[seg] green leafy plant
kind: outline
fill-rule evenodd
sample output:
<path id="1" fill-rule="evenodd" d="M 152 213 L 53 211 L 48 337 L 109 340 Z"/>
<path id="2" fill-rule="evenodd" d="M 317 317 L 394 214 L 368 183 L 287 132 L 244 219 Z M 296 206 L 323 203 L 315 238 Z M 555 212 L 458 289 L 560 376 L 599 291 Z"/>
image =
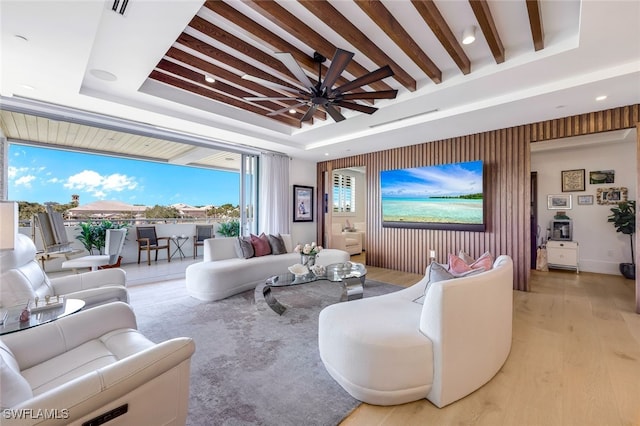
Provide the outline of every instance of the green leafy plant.
<path id="1" fill-rule="evenodd" d="M 118 224 L 105 220 L 98 224 L 88 223 L 80 223 L 80 234 L 76 237 L 90 254 L 94 254 L 94 249 L 97 250 L 97 254 L 102 254 L 106 241 L 106 231 L 109 229 L 115 229 L 126 228 L 128 224 Z"/>
<path id="2" fill-rule="evenodd" d="M 220 223 L 217 231 L 220 235 L 227 237 L 235 237 L 239 236 L 240 226 L 240 222 L 237 220 L 231 220 L 227 222 Z"/>
<path id="3" fill-rule="evenodd" d="M 628 201 L 620 202 L 617 206 L 610 209 L 612 214 L 608 216 L 608 222 L 612 223 L 616 229 L 616 231 L 630 236 L 631 255 L 633 270 L 635 270 L 634 240 L 633 235 L 636 229 L 636 200 L 630 200 Z M 621 265 L 621 271 L 622 269 L 622 264 Z"/>

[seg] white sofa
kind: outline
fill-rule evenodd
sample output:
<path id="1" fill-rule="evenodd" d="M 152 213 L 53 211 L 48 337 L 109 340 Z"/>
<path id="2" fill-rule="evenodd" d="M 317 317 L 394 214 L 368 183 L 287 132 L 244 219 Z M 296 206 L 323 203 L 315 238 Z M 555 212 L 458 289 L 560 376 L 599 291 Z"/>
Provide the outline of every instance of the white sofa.
<path id="1" fill-rule="evenodd" d="M 189 295 L 202 301 L 215 301 L 255 288 L 257 284 L 272 276 L 286 273 L 288 267 L 301 262 L 300 254 L 294 252 L 290 234 L 281 234 L 287 250 L 286 254 L 260 256 L 247 259 L 237 257 L 235 249 L 235 238 L 212 238 L 204 241 L 204 253 L 203 262 L 189 265 L 185 272 L 186 289 Z M 331 249 L 324 249 L 317 256 L 316 263 L 325 266 L 334 263 L 345 262 L 349 260 L 349 254 L 344 251 Z"/>
<path id="2" fill-rule="evenodd" d="M 76 313 L 49 323 L 0 337 L 0 404 L 3 411 L 2 425 L 32 425 L 36 424 L 79 425 L 127 404 L 127 411 L 107 424 L 121 425 L 185 425 L 188 410 L 190 371 L 190 360 L 195 348 L 192 338 L 175 338 L 156 345 L 136 330 L 136 319 L 129 305 L 122 302 L 114 302 Z M 23 419 L 15 418 L 22 413 Z"/>
<path id="3" fill-rule="evenodd" d="M 500 369 L 510 353 L 512 334 L 513 265 L 510 257 L 502 255 L 495 260 L 493 269 L 475 275 L 431 283 L 422 304 L 413 301 L 423 295 L 429 279 L 429 268 L 424 279 L 411 287 L 386 295 L 328 306 L 321 311 L 319 319 L 319 349 L 321 358 L 328 372 L 354 398 L 374 405 L 395 405 L 426 398 L 441 408 L 471 393 L 489 381 Z"/>
<path id="4" fill-rule="evenodd" d="M 126 274 L 124 270 L 117 268 L 108 269 L 76 274 L 49 279 L 44 271 L 36 260 L 36 248 L 32 240 L 24 234 L 17 234 L 16 247 L 12 250 L 0 251 L 0 307 L 8 307 L 25 304 L 27 300 L 37 297 L 42 298 L 48 295 L 60 295 L 70 298 L 85 300 L 85 309 L 94 306 L 115 301 L 128 302 L 129 298 L 126 286 Z"/>

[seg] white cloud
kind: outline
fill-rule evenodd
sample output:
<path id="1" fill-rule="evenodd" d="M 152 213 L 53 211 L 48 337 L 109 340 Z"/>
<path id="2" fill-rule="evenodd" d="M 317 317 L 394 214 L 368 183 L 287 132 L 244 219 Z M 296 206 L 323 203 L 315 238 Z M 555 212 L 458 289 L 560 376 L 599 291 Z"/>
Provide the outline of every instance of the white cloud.
<path id="1" fill-rule="evenodd" d="M 128 176 L 116 173 L 107 176 L 103 176 L 96 172 L 91 170 L 83 170 L 83 171 L 69 177 L 63 187 L 78 191 L 85 191 L 90 193 L 97 198 L 105 198 L 111 192 L 120 192 L 126 190 L 134 190 L 138 185 L 135 178 Z"/>
<path id="2" fill-rule="evenodd" d="M 31 182 L 35 180 L 36 178 L 35 176 L 31 175 L 26 175 L 25 176 L 21 176 L 21 177 L 16 179 L 14 183 L 17 187 L 18 186 L 22 185 L 26 187 L 31 187 Z"/>

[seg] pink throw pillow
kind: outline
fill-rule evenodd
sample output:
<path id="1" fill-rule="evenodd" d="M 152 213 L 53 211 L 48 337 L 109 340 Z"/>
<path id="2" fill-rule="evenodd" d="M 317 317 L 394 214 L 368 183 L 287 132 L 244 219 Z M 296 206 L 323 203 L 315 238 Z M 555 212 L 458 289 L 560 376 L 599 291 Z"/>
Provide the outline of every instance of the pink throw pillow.
<path id="1" fill-rule="evenodd" d="M 456 277 L 461 277 L 475 270 L 469 265 L 465 261 L 459 257 L 453 254 L 448 254 L 448 261 L 449 265 L 448 270 L 450 273 Z"/>
<path id="2" fill-rule="evenodd" d="M 493 257 L 488 251 L 484 253 L 481 256 L 471 264 L 471 268 L 476 269 L 482 267 L 486 271 L 492 269 L 494 261 Z"/>
<path id="3" fill-rule="evenodd" d="M 254 256 L 256 257 L 263 256 L 271 254 L 271 249 L 268 238 L 264 233 L 263 233 L 258 236 L 251 234 L 250 236 L 253 247 L 255 252 Z"/>

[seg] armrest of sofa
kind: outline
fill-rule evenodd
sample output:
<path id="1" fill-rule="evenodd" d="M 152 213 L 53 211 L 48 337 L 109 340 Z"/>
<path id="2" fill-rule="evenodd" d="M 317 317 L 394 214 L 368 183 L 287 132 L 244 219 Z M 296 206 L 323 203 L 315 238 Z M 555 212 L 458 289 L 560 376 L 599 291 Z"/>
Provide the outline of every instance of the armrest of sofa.
<path id="1" fill-rule="evenodd" d="M 499 266 L 480 274 L 433 283 L 427 292 L 424 302 L 419 325 L 420 331 L 433 342 L 434 376 L 432 389 L 426 397 L 440 408 L 470 393 L 491 379 L 502 366 L 510 351 L 512 336 L 513 271 L 512 260 L 507 256 L 501 256 L 495 261 Z"/>
<path id="2" fill-rule="evenodd" d="M 87 309 L 96 306 L 111 302 L 117 302 L 115 301 L 129 303 L 129 294 L 126 288 L 123 286 L 117 285 L 119 286 L 107 286 L 77 291 L 77 292 L 66 293 L 64 296 L 68 299 L 80 299 L 84 301 L 85 305 L 83 309 Z"/>
<path id="3" fill-rule="evenodd" d="M 45 324 L 15 333 L 3 335 L 2 340 L 12 352 L 19 363 L 20 370 L 24 370 L 61 354 L 86 342 L 100 337 L 109 332 L 120 329 L 138 329 L 134 313 L 128 304 L 121 302 L 114 302 L 76 313 Z"/>
<path id="4" fill-rule="evenodd" d="M 118 267 L 101 270 L 69 275 L 50 279 L 50 282 L 55 294 L 65 295 L 71 293 L 93 288 L 97 288 L 107 286 L 126 286 L 126 272 Z"/>
<path id="5" fill-rule="evenodd" d="M 57 424 L 68 424 L 79 421 L 88 416 L 95 416 L 101 414 L 102 410 L 108 411 L 105 406 L 124 397 L 123 403 L 128 403 L 126 395 L 175 368 L 182 370 L 177 375 L 157 385 L 166 389 L 168 385 L 173 388 L 185 387 L 188 394 L 189 369 L 190 359 L 195 350 L 195 344 L 192 338 L 182 337 L 163 342 L 70 381 L 61 386 L 43 393 L 11 409 L 56 409 L 60 412 L 67 413 L 68 417 Z M 153 390 L 146 389 L 149 394 L 145 398 L 152 398 Z M 147 413 L 152 418 L 152 413 Z"/>

